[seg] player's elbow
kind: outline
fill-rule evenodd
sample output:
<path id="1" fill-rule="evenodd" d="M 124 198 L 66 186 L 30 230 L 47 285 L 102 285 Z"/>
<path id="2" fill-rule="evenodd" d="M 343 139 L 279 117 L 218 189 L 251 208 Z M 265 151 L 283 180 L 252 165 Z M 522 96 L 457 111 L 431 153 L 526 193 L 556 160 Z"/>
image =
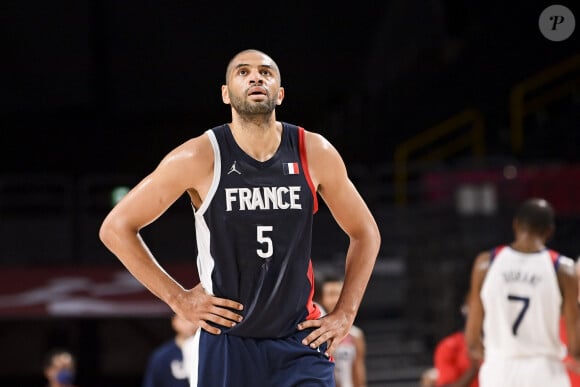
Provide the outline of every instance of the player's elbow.
<path id="1" fill-rule="evenodd" d="M 479 360 L 483 359 L 483 355 L 481 350 L 479 347 L 473 346 L 468 346 L 468 353 L 470 358 L 474 360 Z"/>
<path id="2" fill-rule="evenodd" d="M 99 229 L 98 235 L 101 242 L 106 246 L 110 248 L 115 242 L 120 239 L 118 235 L 122 234 L 123 227 L 123 223 L 120 219 L 109 216 L 108 215 L 102 223 Z"/>
<path id="3" fill-rule="evenodd" d="M 102 223 L 99 229 L 98 235 L 100 240 L 103 244 L 107 246 L 110 245 L 111 241 L 113 240 L 113 236 L 115 233 L 113 225 L 110 219 L 106 218 Z"/>
<path id="4" fill-rule="evenodd" d="M 379 229 L 378 226 L 375 226 L 373 232 L 373 237 L 375 241 L 376 247 L 378 249 L 380 248 L 381 242 L 381 234 Z"/>
<path id="5" fill-rule="evenodd" d="M 474 360 L 482 360 L 483 358 L 483 347 L 481 341 L 472 337 L 467 336 L 466 339 L 466 344 L 468 352 L 470 358 Z"/>
<path id="6" fill-rule="evenodd" d="M 567 350 L 568 350 L 568 354 L 575 359 L 575 360 L 580 361 L 580 340 L 574 340 L 574 342 L 569 342 Z"/>
<path id="7" fill-rule="evenodd" d="M 373 249 L 377 251 L 377 253 L 380 249 L 381 243 L 381 234 L 377 224 L 375 222 L 373 225 L 369 227 L 368 234 L 368 238 L 373 247 Z"/>

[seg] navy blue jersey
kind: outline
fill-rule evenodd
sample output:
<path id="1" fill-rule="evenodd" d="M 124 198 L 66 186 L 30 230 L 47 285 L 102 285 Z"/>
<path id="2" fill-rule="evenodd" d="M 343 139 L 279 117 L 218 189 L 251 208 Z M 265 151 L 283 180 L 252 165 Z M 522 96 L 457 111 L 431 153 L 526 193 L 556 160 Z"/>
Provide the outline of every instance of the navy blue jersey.
<path id="1" fill-rule="evenodd" d="M 313 216 L 317 209 L 317 195 L 309 176 L 304 141 L 304 129 L 283 122 L 281 142 L 277 151 L 268 161 L 260 162 L 249 156 L 237 145 L 228 125 L 219 126 L 207 131 L 214 150 L 214 172 L 213 181 L 206 198 L 200 208 L 195 210 L 195 221 L 198 251 L 197 263 L 201 282 L 205 290 L 217 296 L 234 300 L 244 304 L 244 320 L 231 329 L 221 327 L 225 333 L 239 336 L 258 338 L 275 338 L 286 337 L 296 332 L 296 325 L 303 320 L 319 318 L 320 312 L 312 302 L 313 290 L 313 280 L 311 258 L 311 245 Z"/>

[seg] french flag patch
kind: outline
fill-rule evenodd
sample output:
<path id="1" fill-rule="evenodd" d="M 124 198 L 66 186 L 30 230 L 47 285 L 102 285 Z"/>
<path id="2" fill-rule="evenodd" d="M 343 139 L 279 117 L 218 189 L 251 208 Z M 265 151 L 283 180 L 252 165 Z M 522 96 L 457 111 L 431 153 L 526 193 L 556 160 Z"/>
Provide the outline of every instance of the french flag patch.
<path id="1" fill-rule="evenodd" d="M 283 163 L 283 169 L 284 175 L 292 175 L 299 174 L 299 166 L 297 162 L 292 162 L 294 163 Z"/>

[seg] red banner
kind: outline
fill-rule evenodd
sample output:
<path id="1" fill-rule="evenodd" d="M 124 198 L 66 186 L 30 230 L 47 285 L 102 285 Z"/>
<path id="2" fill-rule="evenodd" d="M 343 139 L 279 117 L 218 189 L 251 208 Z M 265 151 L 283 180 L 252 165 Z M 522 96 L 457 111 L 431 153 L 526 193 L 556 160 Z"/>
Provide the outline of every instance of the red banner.
<path id="1" fill-rule="evenodd" d="M 171 310 L 140 283 L 122 266 L 116 266 L 46 267 L 31 266 L 21 267 L 0 267 L 0 318 L 45 317 L 145 317 L 167 316 L 171 314 Z M 184 288 L 191 288 L 199 282 L 196 265 L 180 263 L 163 266 Z"/>

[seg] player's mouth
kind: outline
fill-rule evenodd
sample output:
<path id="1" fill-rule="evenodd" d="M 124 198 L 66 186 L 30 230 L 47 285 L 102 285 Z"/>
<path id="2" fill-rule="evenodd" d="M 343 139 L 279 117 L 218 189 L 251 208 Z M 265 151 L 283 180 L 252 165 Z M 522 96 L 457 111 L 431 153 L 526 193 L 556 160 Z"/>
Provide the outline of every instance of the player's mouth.
<path id="1" fill-rule="evenodd" d="M 248 91 L 247 95 L 250 96 L 267 96 L 267 92 L 264 88 L 260 87 L 251 87 Z"/>

